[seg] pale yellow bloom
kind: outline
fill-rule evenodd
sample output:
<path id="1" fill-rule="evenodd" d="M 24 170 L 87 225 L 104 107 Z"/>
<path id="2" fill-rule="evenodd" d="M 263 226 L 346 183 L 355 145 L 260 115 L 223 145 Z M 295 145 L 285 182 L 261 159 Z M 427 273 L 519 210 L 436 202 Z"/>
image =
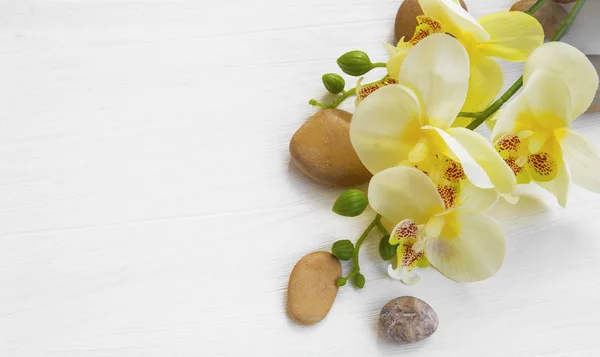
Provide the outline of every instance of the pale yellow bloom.
<path id="1" fill-rule="evenodd" d="M 365 166 L 375 175 L 386 169 L 401 165 L 415 167 L 426 173 L 435 183 L 447 209 L 451 209 L 468 201 L 477 202 L 481 210 L 495 204 L 498 191 L 503 194 L 511 194 L 517 184 L 512 171 L 493 148 L 492 144 L 480 135 L 464 128 L 450 128 L 465 100 L 469 78 L 469 59 L 466 51 L 456 39 L 444 34 L 434 34 L 419 42 L 407 56 L 402 67 L 397 85 L 388 85 L 376 90 L 359 104 L 351 122 L 350 137 L 357 154 Z"/>
<path id="2" fill-rule="evenodd" d="M 418 18 L 419 24 L 413 38 L 406 43 L 403 38 L 396 47 L 386 45 L 390 58 L 387 68 L 390 76 L 397 78 L 404 59 L 414 45 L 424 38 L 434 33 L 445 33 L 450 34 L 463 44 L 469 54 L 470 66 L 469 92 L 461 111 L 476 112 L 484 110 L 496 98 L 503 86 L 504 76 L 501 67 L 491 57 L 499 58 L 504 60 L 519 62 L 525 61 L 532 52 L 543 43 L 544 35 L 541 25 L 534 17 L 519 11 L 504 11 L 483 16 L 479 20 L 475 19 L 457 3 L 451 0 L 419 0 L 425 16 Z"/>
<path id="3" fill-rule="evenodd" d="M 565 207 L 571 179 L 575 184 L 600 194 L 600 156 L 595 147 L 582 136 L 568 129 L 572 121 L 584 113 L 593 101 L 599 84 L 598 74 L 586 56 L 574 47 L 563 43 L 553 42 L 544 45 L 535 51 L 526 63 L 524 73 L 524 90 L 498 114 L 492 137 L 497 149 L 515 173 L 518 183 L 526 183 L 534 181 L 557 197 L 559 203 Z"/>
<path id="4" fill-rule="evenodd" d="M 419 277 L 411 274 L 412 269 L 416 267 L 426 267 L 430 264 L 450 279 L 461 282 L 472 282 L 487 279 L 496 273 L 502 265 L 505 254 L 505 238 L 501 226 L 494 220 L 480 213 L 480 207 L 476 205 L 460 206 L 450 211 L 445 209 L 444 201 L 432 181 L 418 169 L 400 166 L 388 169 L 374 176 L 369 187 L 369 201 L 372 208 L 386 219 L 397 224 L 391 234 L 390 243 L 397 246 L 397 261 L 388 268 L 389 275 L 408 284 L 418 283 Z"/>

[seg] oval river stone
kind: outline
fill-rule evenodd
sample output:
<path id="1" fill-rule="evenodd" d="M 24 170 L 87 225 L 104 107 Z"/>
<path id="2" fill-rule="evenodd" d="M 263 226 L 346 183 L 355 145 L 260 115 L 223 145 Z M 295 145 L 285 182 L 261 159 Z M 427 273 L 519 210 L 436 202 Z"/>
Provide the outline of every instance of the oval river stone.
<path id="1" fill-rule="evenodd" d="M 308 177 L 319 183 L 334 186 L 346 187 L 359 185 L 367 182 L 371 177 L 370 173 L 361 162 L 350 142 L 349 129 L 352 113 L 337 109 L 326 109 L 316 113 L 305 122 L 296 132 L 291 139 L 289 148 L 292 160 L 299 169 Z"/>
<path id="2" fill-rule="evenodd" d="M 380 313 L 378 325 L 379 335 L 386 339 L 401 344 L 416 342 L 427 338 L 433 334 L 437 329 L 439 323 L 438 316 L 431 306 L 419 299 L 414 297 L 404 296 L 392 300 L 383 307 Z"/>
<path id="3" fill-rule="evenodd" d="M 331 308 L 338 292 L 338 288 L 334 281 L 342 275 L 342 268 L 340 262 L 332 254 L 322 251 L 318 251 L 309 254 L 300 259 L 296 264 L 289 278 L 288 291 L 288 309 L 291 317 L 296 321 L 302 324 L 307 325 L 315 324 L 323 319 L 327 314 Z"/>

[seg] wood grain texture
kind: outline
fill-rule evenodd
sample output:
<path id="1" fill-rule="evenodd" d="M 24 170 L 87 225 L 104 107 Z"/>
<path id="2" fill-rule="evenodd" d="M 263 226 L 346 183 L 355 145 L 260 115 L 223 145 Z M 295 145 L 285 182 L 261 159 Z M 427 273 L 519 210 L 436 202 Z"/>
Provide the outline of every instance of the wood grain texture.
<path id="1" fill-rule="evenodd" d="M 299 2 L 268 0 L 5 0 L 0 2 L 0 351 L 2 357 L 71 356 L 84 357 L 199 356 L 600 356 L 600 236 L 600 197 L 574 187 L 568 209 L 562 210 L 548 195 L 534 188 L 518 208 L 500 205 L 493 214 L 506 228 L 508 240 L 506 264 L 497 276 L 483 283 L 464 285 L 452 283 L 433 270 L 425 272 L 419 285 L 408 287 L 386 278 L 386 266 L 377 260 L 377 238 L 367 241 L 361 263 L 368 283 L 363 291 L 343 287 L 328 317 L 318 325 L 303 328 L 287 319 L 285 301 L 287 278 L 297 260 L 310 251 L 326 249 L 337 239 L 355 239 L 370 219 L 369 214 L 355 220 L 336 217 L 329 209 L 341 190 L 319 186 L 304 178 L 289 162 L 288 143 L 296 128 L 314 112 L 306 101 L 323 96 L 320 74 L 336 71 L 335 58 L 349 49 L 365 49 L 376 60 L 386 60 L 380 41 L 392 40 L 394 17 L 401 0 L 306 0 Z M 388 300 L 403 295 L 417 296 L 436 308 L 441 324 L 432 338 L 414 345 L 396 346 L 378 339 L 376 325 L 380 309 Z M 600 1 L 590 0 L 566 41 L 589 53 L 600 54 Z M 574 127 L 597 144 L 600 139 L 600 115 L 588 115 L 577 120 Z M 467 5 L 476 16 L 510 7 L 512 0 L 470 0 Z M 507 87 L 520 73 L 522 64 L 502 64 L 507 71 Z"/>

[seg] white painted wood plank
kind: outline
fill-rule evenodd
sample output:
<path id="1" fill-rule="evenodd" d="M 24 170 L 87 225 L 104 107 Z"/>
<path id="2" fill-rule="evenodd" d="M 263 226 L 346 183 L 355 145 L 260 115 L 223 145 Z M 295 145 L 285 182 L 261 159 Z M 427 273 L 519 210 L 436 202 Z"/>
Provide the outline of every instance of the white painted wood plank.
<path id="1" fill-rule="evenodd" d="M 518 209 L 501 204 L 493 213 L 505 226 L 509 239 L 506 264 L 495 278 L 471 286 L 451 283 L 432 270 L 425 273 L 419 286 L 407 287 L 386 278 L 385 265 L 378 261 L 375 240 L 367 242 L 361 263 L 368 282 L 364 291 L 342 288 L 330 315 L 319 325 L 307 328 L 290 322 L 285 313 L 285 290 L 289 273 L 299 257 L 313 250 L 326 249 L 338 238 L 354 239 L 370 218 L 344 219 L 329 210 L 340 190 L 325 188 L 307 180 L 290 165 L 287 144 L 295 129 L 315 111 L 306 104 L 311 97 L 321 98 L 320 74 L 336 70 L 335 59 L 347 50 L 364 48 L 376 60 L 386 60 L 381 41 L 391 41 L 393 21 L 400 0 L 307 0 L 297 3 L 269 0 L 244 1 L 178 0 L 0 0 L 0 197 L 0 356 L 9 356 L 325 356 L 600 356 L 600 321 L 599 300 L 600 244 L 598 240 L 600 197 L 575 187 L 567 210 L 560 209 L 549 196 L 535 189 Z M 429 341 L 409 346 L 393 346 L 377 339 L 375 324 L 379 310 L 387 300 L 403 295 L 416 295 L 434 306 L 442 320 L 438 331 Z M 591 0 L 566 40 L 589 53 L 600 53 L 600 2 Z M 600 115 L 580 118 L 574 126 L 599 145 Z M 476 16 L 508 8 L 512 0 L 468 1 Z M 507 64 L 507 87 L 520 73 L 520 64 Z"/>

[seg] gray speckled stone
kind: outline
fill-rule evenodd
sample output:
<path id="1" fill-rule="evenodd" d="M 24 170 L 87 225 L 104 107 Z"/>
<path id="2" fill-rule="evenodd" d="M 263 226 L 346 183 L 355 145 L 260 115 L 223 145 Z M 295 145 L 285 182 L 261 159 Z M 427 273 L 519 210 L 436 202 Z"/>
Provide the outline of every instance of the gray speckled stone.
<path id="1" fill-rule="evenodd" d="M 404 296 L 392 300 L 383 307 L 380 313 L 378 325 L 379 335 L 386 339 L 401 344 L 413 343 L 427 338 L 433 334 L 437 329 L 439 323 L 438 316 L 431 306 L 419 299 L 414 297 Z"/>

